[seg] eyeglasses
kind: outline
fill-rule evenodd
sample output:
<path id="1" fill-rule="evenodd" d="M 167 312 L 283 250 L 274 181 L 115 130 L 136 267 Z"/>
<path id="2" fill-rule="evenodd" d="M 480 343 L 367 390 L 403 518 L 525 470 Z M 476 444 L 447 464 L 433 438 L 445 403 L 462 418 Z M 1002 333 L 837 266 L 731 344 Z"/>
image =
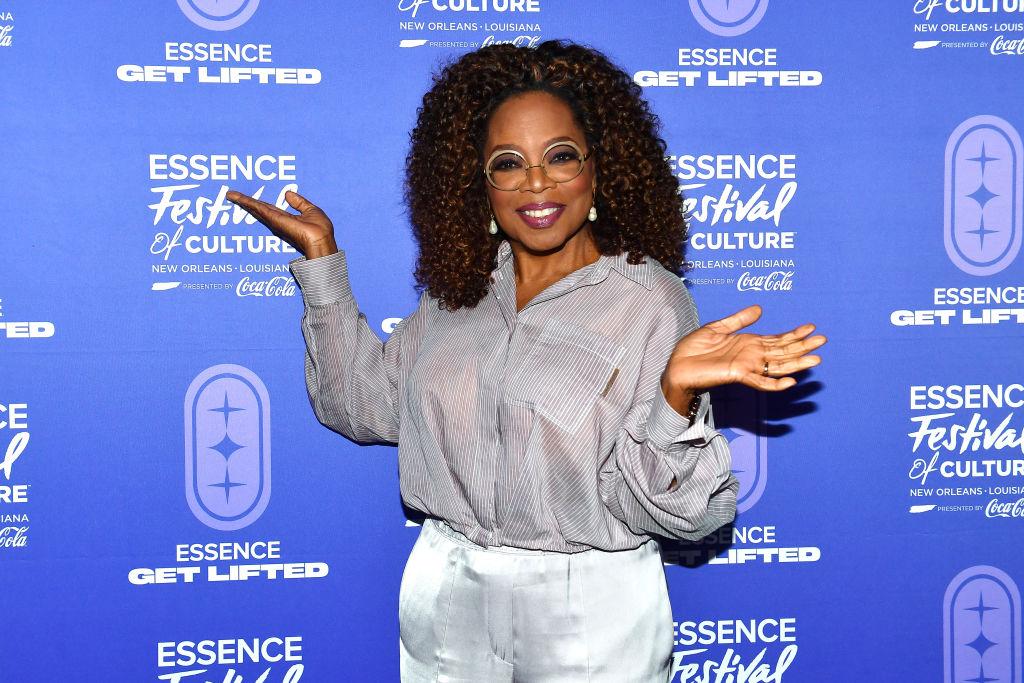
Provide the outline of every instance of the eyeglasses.
<path id="1" fill-rule="evenodd" d="M 557 183 L 563 183 L 574 179 L 582 173 L 586 161 L 592 154 L 593 149 L 585 154 L 573 141 L 560 141 L 550 145 L 544 150 L 542 163 L 532 165 L 528 164 L 523 154 L 514 150 L 500 149 L 491 154 L 484 167 L 484 172 L 490 185 L 500 191 L 516 191 L 527 181 L 529 169 L 539 166 L 549 179 Z"/>

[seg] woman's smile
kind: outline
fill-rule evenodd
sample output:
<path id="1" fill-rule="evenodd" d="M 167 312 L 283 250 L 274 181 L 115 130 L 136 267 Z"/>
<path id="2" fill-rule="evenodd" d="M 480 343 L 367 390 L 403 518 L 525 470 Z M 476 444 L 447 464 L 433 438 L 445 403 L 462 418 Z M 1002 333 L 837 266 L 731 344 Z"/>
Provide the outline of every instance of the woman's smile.
<path id="1" fill-rule="evenodd" d="M 541 202 L 539 203 L 531 203 L 523 205 L 517 208 L 516 212 L 523 221 L 531 228 L 540 229 L 548 228 L 554 225 L 565 209 L 565 205 L 553 202 Z"/>

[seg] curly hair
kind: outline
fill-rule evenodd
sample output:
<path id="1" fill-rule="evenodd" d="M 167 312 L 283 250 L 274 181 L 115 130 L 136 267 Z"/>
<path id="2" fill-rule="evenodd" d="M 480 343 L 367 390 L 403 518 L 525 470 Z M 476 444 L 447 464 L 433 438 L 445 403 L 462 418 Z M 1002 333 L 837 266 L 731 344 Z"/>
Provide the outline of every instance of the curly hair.
<path id="1" fill-rule="evenodd" d="M 642 97 L 640 87 L 603 54 L 591 48 L 563 41 L 546 41 L 533 48 L 503 44 L 484 47 L 445 65 L 435 76 L 419 110 L 406 161 L 405 198 L 420 254 L 414 274 L 418 293 L 425 289 L 447 310 L 475 306 L 486 294 L 503 232 L 491 237 L 486 228 L 491 216 L 485 188 L 482 153 L 490 118 L 499 105 L 516 94 L 539 90 L 555 94 L 569 105 L 595 154 L 597 185 L 595 201 L 599 219 L 590 225 L 599 252 L 614 256 L 628 250 L 627 261 L 636 264 L 647 255 L 678 275 L 683 267 L 687 227 L 679 186 L 665 158 L 666 144 L 659 136 L 660 122 Z"/>

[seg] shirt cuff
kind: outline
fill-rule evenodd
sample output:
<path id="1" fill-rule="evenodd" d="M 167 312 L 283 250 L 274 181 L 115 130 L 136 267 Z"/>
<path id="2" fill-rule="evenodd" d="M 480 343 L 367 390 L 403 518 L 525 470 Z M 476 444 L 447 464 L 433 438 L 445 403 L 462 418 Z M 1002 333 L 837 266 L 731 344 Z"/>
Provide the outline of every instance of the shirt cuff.
<path id="1" fill-rule="evenodd" d="M 289 262 L 289 268 L 301 290 L 304 301 L 307 305 L 325 305 L 342 301 L 353 301 L 350 285 L 349 286 L 346 258 L 341 250 L 336 253 L 311 259 L 299 257 Z"/>
<path id="2" fill-rule="evenodd" d="M 699 394 L 700 398 L 699 406 L 692 423 L 684 416 L 678 413 L 668 402 L 659 384 L 647 423 L 647 430 L 648 438 L 656 445 L 664 449 L 668 448 L 671 444 L 681 442 L 701 442 L 706 438 L 705 429 L 705 421 L 710 405 L 710 397 L 706 391 Z"/>

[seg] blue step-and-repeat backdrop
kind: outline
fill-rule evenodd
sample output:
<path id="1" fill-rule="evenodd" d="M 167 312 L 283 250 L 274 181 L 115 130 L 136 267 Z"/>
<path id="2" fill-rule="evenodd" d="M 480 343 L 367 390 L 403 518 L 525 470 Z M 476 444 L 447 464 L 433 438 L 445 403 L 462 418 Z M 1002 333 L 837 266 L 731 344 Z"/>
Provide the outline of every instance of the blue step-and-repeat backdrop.
<path id="1" fill-rule="evenodd" d="M 484 44 L 566 38 L 596 46 L 631 73 L 662 120 L 669 157 L 692 216 L 688 278 L 704 322 L 757 302 L 766 312 L 753 331 L 776 332 L 812 320 L 828 338 L 823 364 L 782 396 L 736 391 L 715 395 L 716 420 L 729 440 L 742 489 L 736 525 L 699 544 L 663 546 L 677 629 L 673 682 L 696 683 L 864 681 L 1021 683 L 1021 588 L 1024 583 L 1024 257 L 1021 253 L 1024 158 L 1024 0 L 645 0 L 382 0 L 378 1 L 184 0 L 87 3 L 0 1 L 0 198 L 0 680 L 225 682 L 392 681 L 398 678 L 397 598 L 402 569 L 419 530 L 402 512 L 394 447 L 359 447 L 316 423 L 303 386 L 300 294 L 285 265 L 295 253 L 224 198 L 229 187 L 281 204 L 291 188 L 322 206 L 335 223 L 359 306 L 382 339 L 417 305 L 411 274 L 416 254 L 402 200 L 403 162 L 417 106 L 439 63 Z"/>

